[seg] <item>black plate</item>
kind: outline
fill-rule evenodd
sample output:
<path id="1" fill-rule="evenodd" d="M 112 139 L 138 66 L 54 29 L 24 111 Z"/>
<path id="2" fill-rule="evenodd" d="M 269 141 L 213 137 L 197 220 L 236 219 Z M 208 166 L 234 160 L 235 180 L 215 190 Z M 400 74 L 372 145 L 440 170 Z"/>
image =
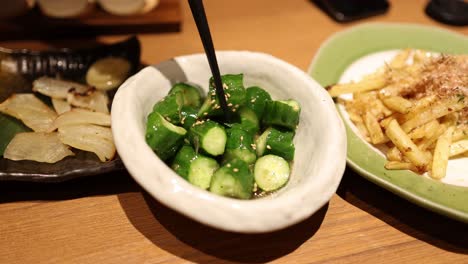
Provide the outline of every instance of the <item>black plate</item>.
<path id="1" fill-rule="evenodd" d="M 30 92 L 31 86 L 30 81 L 39 76 L 46 75 L 52 75 L 56 73 L 62 76 L 78 77 L 69 79 L 74 80 L 79 79 L 86 70 L 81 67 L 70 67 L 71 64 L 78 65 L 77 60 L 82 65 L 89 65 L 95 60 L 101 57 L 108 56 L 114 56 L 123 57 L 129 60 L 132 65 L 132 73 L 136 72 L 140 66 L 140 42 L 134 37 L 124 41 L 109 45 L 104 45 L 88 49 L 80 50 L 63 50 L 41 52 L 37 52 L 24 50 L 14 51 L 1 49 L 0 62 L 4 57 L 13 58 L 21 67 L 17 67 L 18 71 L 16 75 L 10 76 L 11 78 L 0 80 L 1 87 L 0 92 L 0 102 L 9 97 L 12 93 L 25 92 Z M 6 181 L 10 180 L 19 181 L 50 182 L 58 182 L 80 177 L 91 176 L 125 169 L 118 155 L 112 161 L 106 162 L 100 162 L 95 153 L 74 150 L 75 156 L 68 157 L 54 164 L 43 163 L 32 161 L 14 161 L 5 159 L 0 156 L 0 181 Z M 55 67 L 51 62 L 58 62 L 57 57 L 62 58 L 62 66 L 67 62 L 71 62 L 69 66 L 62 67 Z"/>

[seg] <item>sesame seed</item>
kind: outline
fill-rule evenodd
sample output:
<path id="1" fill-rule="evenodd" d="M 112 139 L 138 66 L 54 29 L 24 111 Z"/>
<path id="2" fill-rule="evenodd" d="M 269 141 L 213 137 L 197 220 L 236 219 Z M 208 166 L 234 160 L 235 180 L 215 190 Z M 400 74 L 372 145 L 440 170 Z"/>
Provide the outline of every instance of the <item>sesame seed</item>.
<path id="1" fill-rule="evenodd" d="M 256 98 L 255 98 L 250 101 L 253 103 L 256 101 Z"/>
<path id="2" fill-rule="evenodd" d="M 271 146 L 269 145 L 266 146 L 267 149 L 271 149 Z"/>
<path id="3" fill-rule="evenodd" d="M 243 136 L 242 137 L 241 135 L 240 140 L 243 141 Z"/>
<path id="4" fill-rule="evenodd" d="M 228 84 L 227 86 L 224 82 L 223 85 L 224 90 L 225 89 L 229 89 Z"/>
<path id="5" fill-rule="evenodd" d="M 205 116 L 209 114 L 206 112 L 203 113 L 204 117 Z"/>
<path id="6" fill-rule="evenodd" d="M 230 163 L 227 163 L 226 167 L 229 167 L 227 168 L 231 167 L 231 164 Z"/>
<path id="7" fill-rule="evenodd" d="M 234 173 L 235 172 L 238 172 L 240 170 L 237 168 L 233 168 Z"/>
<path id="8" fill-rule="evenodd" d="M 230 103 L 228 104 L 226 105 L 230 107 L 234 104 Z"/>

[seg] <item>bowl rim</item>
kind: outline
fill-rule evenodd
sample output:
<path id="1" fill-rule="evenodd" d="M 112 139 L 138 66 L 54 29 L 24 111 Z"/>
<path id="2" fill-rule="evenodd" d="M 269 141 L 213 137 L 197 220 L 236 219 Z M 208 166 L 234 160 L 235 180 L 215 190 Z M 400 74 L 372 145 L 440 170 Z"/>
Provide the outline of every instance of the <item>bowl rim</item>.
<path id="1" fill-rule="evenodd" d="M 307 83 L 307 88 L 325 103 L 324 113 L 327 117 L 327 124 L 331 129 L 326 131 L 334 141 L 329 142 L 326 153 L 322 159 L 323 164 L 328 164 L 332 166 L 321 166 L 319 171 L 321 175 L 328 175 L 327 179 L 319 184 L 322 191 L 320 195 L 311 194 L 309 190 L 317 184 L 314 180 L 303 181 L 302 185 L 295 187 L 295 192 L 285 192 L 270 199 L 241 200 L 219 196 L 193 186 L 174 172 L 157 157 L 148 146 L 138 149 L 136 142 L 127 139 L 129 135 L 136 131 L 136 127 L 128 126 L 128 122 L 139 122 L 127 112 L 122 115 L 112 114 L 112 130 L 117 150 L 125 166 L 133 178 L 152 196 L 165 205 L 193 219 L 209 226 L 228 231 L 247 233 L 259 233 L 277 230 L 299 222 L 313 214 L 328 202 L 336 191 L 343 175 L 346 162 L 346 138 L 344 126 L 328 93 L 321 86 L 302 70 L 284 61 L 265 53 L 246 51 L 217 51 L 218 61 L 230 56 L 244 56 L 271 63 L 290 73 L 302 82 Z M 114 98 L 111 113 L 120 113 L 130 105 L 136 89 L 131 89 L 137 79 L 158 71 L 156 67 L 162 63 L 147 67 L 128 79 L 118 90 Z M 150 181 L 144 176 L 147 163 L 153 163 L 159 168 L 158 180 Z M 207 56 L 201 53 L 178 56 L 169 60 L 188 60 Z M 137 151 L 143 160 L 133 157 Z M 211 208 L 203 213 L 196 210 Z"/>

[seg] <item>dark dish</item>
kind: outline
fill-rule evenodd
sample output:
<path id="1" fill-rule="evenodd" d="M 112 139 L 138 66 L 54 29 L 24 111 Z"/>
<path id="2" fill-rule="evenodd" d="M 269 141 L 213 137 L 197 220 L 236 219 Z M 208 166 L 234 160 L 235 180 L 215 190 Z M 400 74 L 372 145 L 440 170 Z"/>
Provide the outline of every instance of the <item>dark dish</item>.
<path id="1" fill-rule="evenodd" d="M 86 73 L 91 65 L 98 60 L 109 57 L 125 59 L 130 65 L 129 75 L 135 73 L 140 65 L 140 42 L 135 36 L 121 42 L 84 49 L 65 49 L 45 51 L 15 50 L 0 48 L 0 103 L 15 93 L 31 93 L 32 83 L 35 79 L 44 76 L 56 77 L 84 83 Z M 102 162 L 92 153 L 77 151 L 75 156 L 66 158 L 56 163 L 43 163 L 32 161 L 12 161 L 0 157 L 0 180 L 37 181 L 55 182 L 62 181 L 77 177 L 88 176 L 124 169 L 119 157 L 107 162 Z M 19 120 L 0 114 L 0 127 L 5 128 L 0 131 L 0 146 L 7 144 L 13 133 L 30 131 L 30 129 L 21 124 Z M 112 97 L 112 90 L 108 95 Z"/>

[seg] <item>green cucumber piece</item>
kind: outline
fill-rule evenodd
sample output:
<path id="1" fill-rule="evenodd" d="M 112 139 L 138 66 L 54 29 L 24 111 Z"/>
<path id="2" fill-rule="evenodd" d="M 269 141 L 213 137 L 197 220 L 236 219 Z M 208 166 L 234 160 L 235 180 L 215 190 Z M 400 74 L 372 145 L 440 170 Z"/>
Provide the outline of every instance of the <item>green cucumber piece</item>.
<path id="1" fill-rule="evenodd" d="M 226 132 L 223 126 L 213 121 L 209 120 L 197 121 L 190 129 L 189 132 L 189 138 L 196 150 L 200 149 L 208 154 L 213 156 L 217 156 L 223 154 L 225 149 L 227 138 Z"/>
<path id="2" fill-rule="evenodd" d="M 169 92 L 169 94 L 180 92 L 183 94 L 184 101 L 184 105 L 187 106 L 197 108 L 201 107 L 200 106 L 202 101 L 202 97 L 200 92 L 201 88 L 185 83 L 175 83 Z"/>
<path id="3" fill-rule="evenodd" d="M 287 182 L 289 178 L 290 173 L 290 169 L 289 164 L 286 160 L 279 156 L 269 154 L 259 158 L 256 162 L 254 168 L 254 176 L 257 186 L 261 189 L 265 191 L 274 191 L 284 186 Z"/>
<path id="4" fill-rule="evenodd" d="M 148 117 L 145 138 L 147 143 L 159 157 L 163 160 L 167 160 L 175 155 L 180 146 L 183 145 L 184 137 L 187 132 L 183 127 L 179 127 L 174 125 L 165 119 L 160 113 L 156 112 L 152 112 Z"/>
<path id="5" fill-rule="evenodd" d="M 294 133 L 290 131 L 283 131 L 270 127 L 263 132 L 258 138 L 256 142 L 256 148 L 258 157 L 268 154 L 272 154 L 280 156 L 289 161 L 294 160 L 295 147 L 293 143 Z"/>
<path id="6" fill-rule="evenodd" d="M 243 74 L 226 74 L 221 77 L 225 94 L 226 101 L 228 108 L 231 112 L 237 112 L 240 106 L 242 106 L 245 102 L 246 96 L 246 92 L 243 83 Z M 213 78 L 210 78 L 208 95 L 207 96 L 199 111 L 198 116 L 203 118 L 204 117 L 218 116 L 223 114 L 216 92 Z"/>
<path id="7" fill-rule="evenodd" d="M 181 109 L 184 103 L 183 93 L 181 92 L 175 92 L 173 93 L 168 95 L 164 98 L 155 104 L 153 108 L 153 112 L 157 112 L 161 114 L 166 120 L 174 124 L 179 124 L 181 119 L 180 114 Z"/>
<path id="8" fill-rule="evenodd" d="M 248 164 L 238 159 L 234 159 L 217 170 L 213 176 L 210 187 L 210 191 L 213 193 L 229 197 L 243 199 L 251 199 L 253 191 L 254 178 L 252 174 L 249 169 Z"/>
<path id="9" fill-rule="evenodd" d="M 196 159 L 197 155 L 195 151 L 192 146 L 188 145 L 183 145 L 179 150 L 175 156 L 173 161 L 171 165 L 171 167 L 177 174 L 181 176 L 188 181 L 188 177 L 190 166 L 193 160 Z"/>
<path id="10" fill-rule="evenodd" d="M 205 190 L 209 188 L 213 174 L 219 167 L 218 163 L 213 159 L 196 153 L 192 146 L 184 145 L 177 153 L 171 166 L 174 171 L 185 179 L 192 184 Z"/>
<path id="11" fill-rule="evenodd" d="M 266 103 L 265 112 L 262 121 L 264 125 L 268 126 L 275 125 L 287 128 L 294 131 L 299 123 L 300 107 L 299 102 L 292 100 L 288 100 L 284 101 L 270 101 Z"/>
<path id="12" fill-rule="evenodd" d="M 235 125 L 234 127 L 227 129 L 227 139 L 226 148 L 224 156 L 224 162 L 228 162 L 234 159 L 240 159 L 249 164 L 253 164 L 256 159 L 256 153 L 253 148 L 254 144 L 253 143 L 253 134 L 250 133 Z"/>
<path id="13" fill-rule="evenodd" d="M 180 113 L 181 119 L 180 124 L 187 130 L 189 130 L 192 125 L 197 121 L 197 116 L 198 110 L 194 108 L 186 106 L 183 106 L 181 109 Z"/>
<path id="14" fill-rule="evenodd" d="M 244 106 L 240 108 L 239 113 L 240 119 L 240 123 L 243 128 L 243 129 L 252 134 L 256 134 L 260 129 L 259 119 L 258 118 L 255 112 L 251 109 Z"/>
<path id="15" fill-rule="evenodd" d="M 256 113 L 258 119 L 262 119 L 264 112 L 265 107 L 267 102 L 272 100 L 270 95 L 268 92 L 261 88 L 257 86 L 253 86 L 246 89 L 246 101 L 245 105 Z"/>

